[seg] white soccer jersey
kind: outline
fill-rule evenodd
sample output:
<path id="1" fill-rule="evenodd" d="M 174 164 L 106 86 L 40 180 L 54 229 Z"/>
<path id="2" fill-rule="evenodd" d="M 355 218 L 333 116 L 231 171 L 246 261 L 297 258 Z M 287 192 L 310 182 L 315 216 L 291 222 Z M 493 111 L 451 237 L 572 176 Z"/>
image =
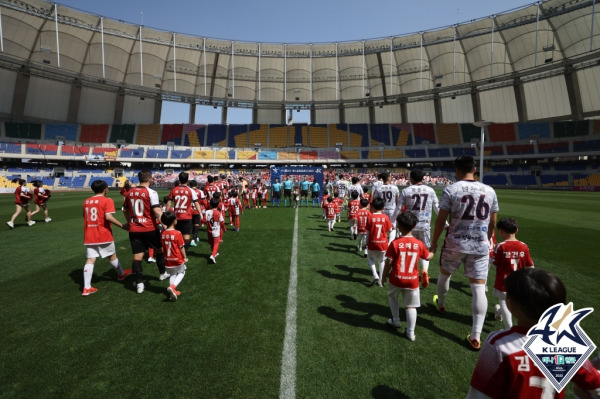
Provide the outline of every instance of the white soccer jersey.
<path id="1" fill-rule="evenodd" d="M 433 188 L 423 184 L 415 184 L 403 189 L 400 195 L 400 207 L 406 206 L 406 211 L 411 211 L 418 219 L 418 223 L 412 231 L 429 231 L 431 227 L 432 210 L 438 213 L 439 209 L 439 202 L 436 193 Z"/>
<path id="2" fill-rule="evenodd" d="M 383 198 L 385 202 L 383 213 L 387 215 L 395 226 L 396 218 L 400 210 L 399 202 L 400 194 L 398 187 L 394 185 L 390 184 L 383 184 L 376 187 L 373 192 L 373 198 Z"/>
<path id="3" fill-rule="evenodd" d="M 359 183 L 358 183 L 354 185 L 350 185 L 349 189 L 348 191 L 350 196 L 353 192 L 358 192 L 359 196 L 359 200 L 363 193 L 362 185 Z"/>
<path id="4" fill-rule="evenodd" d="M 461 180 L 445 188 L 442 195 L 439 208 L 448 211 L 450 215 L 450 227 L 444 243 L 444 250 L 479 255 L 489 254 L 489 243 L 487 235 L 490 218 L 490 214 L 499 212 L 498 200 L 494 189 L 480 182 L 471 180 Z"/>
<path id="5" fill-rule="evenodd" d="M 344 198 L 347 195 L 349 183 L 347 181 L 343 180 L 337 180 L 335 183 L 335 188 L 337 189 L 340 198 Z"/>

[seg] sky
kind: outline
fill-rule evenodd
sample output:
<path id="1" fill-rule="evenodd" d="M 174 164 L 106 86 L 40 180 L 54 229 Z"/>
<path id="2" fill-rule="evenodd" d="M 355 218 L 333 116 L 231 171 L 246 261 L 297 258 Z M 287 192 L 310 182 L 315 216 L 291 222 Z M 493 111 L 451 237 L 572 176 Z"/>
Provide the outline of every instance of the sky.
<path id="1" fill-rule="evenodd" d="M 267 43 L 300 43 L 339 42 L 386 37 L 407 34 L 444 27 L 501 13 L 534 3 L 530 0 L 504 0 L 500 1 L 484 0 L 329 0 L 253 0 L 173 0 L 169 1 L 149 0 L 61 0 L 58 4 L 89 13 L 165 31 L 220 39 Z M 160 123 L 188 123 L 189 105 L 164 102 Z M 221 123 L 221 110 L 198 105 L 196 112 L 196 123 Z M 251 123 L 251 110 L 229 108 L 228 123 Z M 294 122 L 309 122 L 308 111 L 294 114 Z"/>

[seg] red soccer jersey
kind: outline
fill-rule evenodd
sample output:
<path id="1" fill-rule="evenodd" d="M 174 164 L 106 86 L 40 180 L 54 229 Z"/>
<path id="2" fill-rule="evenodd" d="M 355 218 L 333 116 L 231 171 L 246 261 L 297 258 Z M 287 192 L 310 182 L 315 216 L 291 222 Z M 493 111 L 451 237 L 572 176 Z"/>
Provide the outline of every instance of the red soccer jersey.
<path id="1" fill-rule="evenodd" d="M 225 229 L 224 219 L 220 211 L 213 209 L 205 211 L 205 215 L 208 235 L 216 238 L 221 236 L 221 229 Z"/>
<path id="2" fill-rule="evenodd" d="M 334 202 L 329 202 L 324 205 L 325 212 L 326 210 L 326 215 L 327 219 L 335 219 L 336 212 L 337 206 Z"/>
<path id="3" fill-rule="evenodd" d="M 229 199 L 229 211 L 231 216 L 239 216 L 241 211 L 241 204 L 238 198 L 237 197 L 233 198 L 233 197 Z"/>
<path id="4" fill-rule="evenodd" d="M 429 252 L 423 243 L 419 240 L 412 236 L 404 236 L 392 241 L 386 252 L 386 257 L 392 260 L 389 280 L 392 285 L 402 288 L 415 289 L 419 287 L 419 273 L 418 260 L 422 259 L 426 260 L 429 256 Z"/>
<path id="5" fill-rule="evenodd" d="M 165 267 L 175 267 L 185 263 L 185 260 L 181 251 L 181 249 L 184 245 L 184 240 L 182 234 L 177 230 L 173 229 L 164 230 L 161 234 L 161 240 L 162 246 L 165 262 Z"/>
<path id="6" fill-rule="evenodd" d="M 178 220 L 187 220 L 192 219 L 192 208 L 195 207 L 194 201 L 196 203 L 198 199 L 194 190 L 187 186 L 177 186 L 172 189 L 170 194 L 170 198 L 174 203 L 173 207 L 174 207 L 176 216 Z"/>
<path id="7" fill-rule="evenodd" d="M 204 206 L 205 202 L 205 196 L 204 192 L 196 188 L 192 188 L 196 194 L 197 198 L 198 198 L 198 202 L 201 206 L 201 208 Z M 197 215 L 200 214 L 195 206 L 193 206 L 192 209 L 192 213 L 193 215 Z"/>
<path id="8" fill-rule="evenodd" d="M 327 197 L 328 199 L 329 195 L 323 195 L 322 199 L 322 203 L 321 205 L 323 209 L 325 209 L 325 205 L 326 206 L 328 202 L 327 201 Z"/>
<path id="9" fill-rule="evenodd" d="M 106 244 L 115 241 L 112 234 L 111 223 L 106 218 L 106 214 L 115 214 L 115 208 L 113 200 L 102 195 L 96 195 L 85 200 L 83 206 L 84 228 L 84 244 L 89 245 Z"/>
<path id="10" fill-rule="evenodd" d="M 344 201 L 342 198 L 338 197 L 337 197 L 333 199 L 333 203 L 337 204 L 336 205 L 336 214 L 338 214 L 341 212 L 341 208 Z"/>
<path id="11" fill-rule="evenodd" d="M 130 189 L 126 194 L 123 206 L 128 215 L 127 220 L 130 225 L 129 232 L 147 232 L 156 230 L 157 223 L 153 208 L 161 206 L 157 193 L 155 190 L 142 186 L 138 186 Z"/>
<path id="12" fill-rule="evenodd" d="M 386 251 L 388 248 L 388 231 L 392 230 L 393 227 L 388 216 L 382 213 L 370 214 L 367 223 L 367 230 L 369 234 L 367 246 L 368 250 L 373 250 Z"/>
<path id="13" fill-rule="evenodd" d="M 370 204 L 371 200 L 371 195 L 368 193 L 363 193 L 361 197 L 362 198 L 367 199 L 369 202 Z"/>
<path id="14" fill-rule="evenodd" d="M 215 185 L 213 184 L 215 183 L 213 183 L 205 185 L 204 190 L 205 195 L 208 201 L 213 198 L 213 194 L 216 192 L 220 192 L 221 191 L 220 188 Z"/>
<path id="15" fill-rule="evenodd" d="M 29 201 L 32 197 L 32 196 L 29 192 L 27 187 L 25 186 L 18 186 L 15 191 L 15 204 L 17 204 L 24 205 L 29 203 Z"/>
<path id="16" fill-rule="evenodd" d="M 348 207 L 348 219 L 351 220 L 356 219 L 356 217 L 357 213 L 360 208 L 360 204 L 359 200 L 354 200 L 349 202 Z"/>
<path id="17" fill-rule="evenodd" d="M 46 203 L 48 196 L 46 195 L 46 191 L 42 188 L 35 187 L 34 192 L 35 204 L 41 205 Z"/>
<path id="18" fill-rule="evenodd" d="M 560 399 L 564 398 L 564 390 L 560 393 L 556 392 L 551 384 L 533 362 L 522 348 L 527 339 L 527 328 L 514 326 L 508 330 L 495 331 L 489 334 L 482 347 L 470 384 L 474 388 L 492 398 L 529 399 L 545 398 Z M 588 359 L 572 378 L 574 383 L 587 390 L 600 388 L 600 375 Z"/>
<path id="19" fill-rule="evenodd" d="M 494 252 L 494 260 L 493 262 L 497 269 L 496 272 L 496 276 L 494 284 L 494 288 L 502 292 L 506 292 L 505 284 L 504 282 L 507 276 L 514 271 L 527 267 L 531 267 L 534 266 L 527 245 L 520 241 L 504 241 L 497 246 Z"/>
<path id="20" fill-rule="evenodd" d="M 265 185 L 262 189 L 261 192 L 261 197 L 263 201 L 268 201 L 269 192 Z"/>
<path id="21" fill-rule="evenodd" d="M 357 222 L 357 233 L 359 234 L 363 234 L 367 233 L 367 221 L 371 213 L 368 209 L 364 208 L 365 209 L 359 209 L 356 216 Z"/>

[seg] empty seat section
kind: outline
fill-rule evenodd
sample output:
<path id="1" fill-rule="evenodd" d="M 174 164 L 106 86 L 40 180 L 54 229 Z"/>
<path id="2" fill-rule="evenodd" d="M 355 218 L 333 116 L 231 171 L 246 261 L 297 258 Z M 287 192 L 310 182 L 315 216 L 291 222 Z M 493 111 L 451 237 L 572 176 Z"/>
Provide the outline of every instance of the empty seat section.
<path id="1" fill-rule="evenodd" d="M 503 148 L 502 146 L 485 146 L 484 149 L 484 155 L 504 155 Z"/>
<path id="2" fill-rule="evenodd" d="M 71 179 L 69 187 L 72 188 L 83 188 L 87 178 L 87 176 L 77 176 Z M 95 180 L 90 180 L 90 183 L 94 181 Z"/>
<path id="3" fill-rule="evenodd" d="M 281 160 L 296 160 L 297 158 L 297 154 L 296 152 L 292 152 L 282 151 L 278 153 L 278 159 Z"/>
<path id="4" fill-rule="evenodd" d="M 328 147 L 328 129 L 327 125 L 311 125 L 309 128 L 309 147 L 324 148 Z M 335 127 L 337 125 L 331 125 Z"/>
<path id="5" fill-rule="evenodd" d="M 524 140 L 544 138 L 550 138 L 550 123 L 519 123 L 517 125 L 518 135 L 517 140 Z"/>
<path id="6" fill-rule="evenodd" d="M 229 125 L 229 129 L 228 146 L 234 148 L 244 148 L 248 147 L 248 135 L 247 133 L 248 129 L 247 125 Z"/>
<path id="7" fill-rule="evenodd" d="M 133 143 L 135 128 L 136 125 L 132 124 L 114 124 L 111 129 L 110 140 L 109 142 L 115 143 L 118 141 L 123 141 L 127 143 Z"/>
<path id="8" fill-rule="evenodd" d="M 171 156 L 170 154 L 171 159 L 187 159 L 191 158 L 192 153 L 192 149 L 179 150 L 173 149 L 171 152 Z"/>
<path id="9" fill-rule="evenodd" d="M 214 155 L 214 151 L 210 150 L 194 150 L 194 153 L 193 158 L 196 159 L 213 159 Z"/>
<path id="10" fill-rule="evenodd" d="M 392 124 L 391 127 L 392 141 L 392 145 L 399 146 L 409 146 L 413 145 L 413 142 L 411 132 L 411 124 Z"/>
<path id="11" fill-rule="evenodd" d="M 92 153 L 93 154 L 103 154 L 108 153 L 112 154 L 112 153 L 116 154 L 118 150 L 118 149 L 114 147 L 94 147 Z"/>
<path id="12" fill-rule="evenodd" d="M 592 174 L 588 175 L 580 174 L 576 174 L 578 175 L 574 175 L 574 179 L 573 182 L 574 186 L 600 186 L 600 174 Z"/>
<path id="13" fill-rule="evenodd" d="M 563 175 L 545 174 L 541 174 L 540 176 L 540 180 L 543 186 L 563 186 L 568 184 L 568 175 Z"/>
<path id="14" fill-rule="evenodd" d="M 109 176 L 99 176 L 91 175 L 88 184 L 89 187 L 95 180 L 104 180 L 107 184 L 110 187 L 114 185 L 114 178 Z"/>
<path id="15" fill-rule="evenodd" d="M 382 159 L 381 151 L 379 150 L 370 150 L 372 151 L 368 151 L 368 156 L 367 154 L 368 159 Z"/>
<path id="16" fill-rule="evenodd" d="M 507 155 L 517 155 L 528 154 L 532 154 L 534 153 L 534 149 L 532 144 L 520 144 L 518 145 L 507 145 L 506 147 L 507 151 Z"/>
<path id="17" fill-rule="evenodd" d="M 45 124 L 45 133 L 44 137 L 48 140 L 57 140 L 58 137 L 62 137 L 66 140 L 71 141 L 77 141 L 78 124 Z"/>
<path id="18" fill-rule="evenodd" d="M 391 145 L 391 142 L 389 129 L 389 125 L 385 124 L 370 124 L 371 136 L 371 141 L 370 145 L 374 147 L 381 146 L 387 146 Z"/>
<path id="19" fill-rule="evenodd" d="M 105 124 L 95 125 L 85 125 L 85 124 L 81 126 L 80 142 L 89 143 L 104 143 L 108 142 L 108 137 L 109 125 Z"/>
<path id="20" fill-rule="evenodd" d="M 600 139 L 595 139 L 591 140 L 579 141 L 574 141 L 574 149 L 573 147 L 574 152 L 600 151 Z"/>
<path id="21" fill-rule="evenodd" d="M 207 130 L 208 125 L 203 125 L 191 124 L 189 125 L 185 125 L 184 131 L 185 141 L 185 146 L 198 147 L 211 146 L 213 143 L 206 144 L 206 140 Z M 164 135 L 164 129 L 163 131 L 163 137 Z"/>
<path id="22" fill-rule="evenodd" d="M 6 137 L 16 138 L 28 140 L 41 140 L 41 129 L 42 125 L 34 123 L 19 123 L 5 122 Z"/>
<path id="23" fill-rule="evenodd" d="M 173 142 L 177 145 L 182 145 L 182 138 L 184 130 L 183 129 L 184 124 L 164 124 L 162 127 L 162 132 L 160 140 L 160 144 L 166 144 L 169 142 Z M 185 143 L 184 145 L 189 145 L 189 143 Z M 195 126 L 193 125 L 185 125 L 188 126 Z"/>
<path id="24" fill-rule="evenodd" d="M 318 152 L 316 151 L 302 151 L 300 154 L 300 159 L 311 160 L 318 159 Z"/>
<path id="25" fill-rule="evenodd" d="M 229 158 L 229 151 L 223 150 L 218 150 L 220 151 L 216 151 L 216 155 L 215 158 L 221 160 L 228 160 Z"/>
<path id="26" fill-rule="evenodd" d="M 340 142 L 342 146 L 348 146 L 349 142 L 348 129 L 348 124 L 329 124 L 329 146 L 332 147 L 337 146 Z"/>
<path id="27" fill-rule="evenodd" d="M 341 151 L 341 158 L 344 159 L 360 159 L 360 152 L 358 151 Z"/>
<path id="28" fill-rule="evenodd" d="M 20 154 L 21 152 L 21 144 L 19 143 L 0 143 L 0 153 L 7 153 Z"/>
<path id="29" fill-rule="evenodd" d="M 425 149 L 405 149 L 406 157 L 411 158 L 426 158 L 426 154 Z"/>
<path id="30" fill-rule="evenodd" d="M 338 154 L 339 155 L 336 151 L 326 150 L 321 150 L 323 151 L 319 151 L 320 157 L 320 158 L 325 159 L 337 159 L 339 158 Z"/>
<path id="31" fill-rule="evenodd" d="M 258 146 L 267 147 L 268 143 L 267 136 L 268 138 L 268 125 L 262 124 L 261 125 L 257 124 L 250 124 L 249 127 L 249 146 L 252 147 Z"/>
<path id="32" fill-rule="evenodd" d="M 350 147 L 370 147 L 369 139 L 368 124 L 349 124 L 350 140 Z"/>
<path id="33" fill-rule="evenodd" d="M 536 181 L 535 176 L 531 175 L 511 175 L 510 178 L 514 186 L 526 186 L 537 185 Z"/>
<path id="34" fill-rule="evenodd" d="M 499 174 L 495 175 L 485 174 L 483 179 L 483 183 L 494 186 L 494 185 L 499 186 L 504 186 L 508 185 L 508 181 L 505 175 L 503 174 Z"/>
<path id="35" fill-rule="evenodd" d="M 168 157 L 168 151 L 167 149 L 149 148 L 146 151 L 146 157 L 152 159 L 167 159 Z"/>
<path id="36" fill-rule="evenodd" d="M 564 153 L 569 151 L 569 143 L 567 142 L 553 142 L 549 143 L 538 143 L 538 152 L 541 153 Z"/>
<path id="37" fill-rule="evenodd" d="M 488 130 L 489 140 L 492 142 L 515 142 L 516 138 L 515 124 L 493 124 L 488 126 Z"/>
<path id="38" fill-rule="evenodd" d="M 121 150 L 120 157 L 125 158 L 143 158 L 144 154 L 144 149 L 142 148 L 121 148 Z"/>
<path id="39" fill-rule="evenodd" d="M 435 126 L 432 124 L 412 124 L 412 127 L 415 139 L 415 144 L 421 144 L 426 141 L 432 144 L 436 144 L 435 133 Z"/>
<path id="40" fill-rule="evenodd" d="M 159 145 L 160 143 L 159 137 L 160 137 L 160 124 L 139 124 L 138 128 L 136 140 L 136 144 L 145 145 Z"/>
<path id="41" fill-rule="evenodd" d="M 570 137 L 583 136 L 588 136 L 590 127 L 589 121 L 585 120 L 583 121 L 575 121 L 553 122 L 554 138 Z"/>
<path id="42" fill-rule="evenodd" d="M 429 157 L 436 158 L 444 158 L 451 157 L 450 150 L 451 149 L 445 148 L 429 148 Z"/>
<path id="43" fill-rule="evenodd" d="M 481 128 L 476 126 L 472 124 L 461 124 L 460 126 L 462 141 L 462 143 L 469 143 L 475 140 L 479 141 L 481 137 Z"/>
<path id="44" fill-rule="evenodd" d="M 476 149 L 472 147 L 464 147 L 460 148 L 454 148 L 452 149 L 454 158 L 455 157 L 464 156 L 471 156 L 475 157 L 476 155 Z"/>
<path id="45" fill-rule="evenodd" d="M 270 148 L 282 148 L 295 145 L 294 143 L 288 144 L 288 125 L 280 125 L 272 124 L 269 128 L 269 139 L 268 143 Z"/>
<path id="46" fill-rule="evenodd" d="M 459 125 L 455 124 L 438 124 L 436 125 L 438 140 L 438 144 L 442 145 L 447 144 L 461 144 L 460 138 Z"/>
<path id="47" fill-rule="evenodd" d="M 207 146 L 211 146 L 216 144 L 219 146 L 223 147 L 227 146 L 226 139 L 226 125 L 207 125 Z"/>
<path id="48" fill-rule="evenodd" d="M 257 159 L 257 152 L 255 151 L 238 151 L 237 154 L 237 159 L 240 160 L 253 160 Z"/>
<path id="49" fill-rule="evenodd" d="M 383 150 L 382 153 L 384 159 L 390 159 L 403 158 L 403 151 L 401 150 Z"/>
<path id="50" fill-rule="evenodd" d="M 57 155 L 57 151 L 58 147 L 56 144 L 39 144 L 28 143 L 26 146 L 26 154 L 49 155 Z"/>
<path id="51" fill-rule="evenodd" d="M 85 156 L 89 154 L 90 147 L 88 146 L 78 146 L 68 145 L 65 145 L 61 146 L 61 155 L 65 156 L 77 156 L 81 157 Z"/>
<path id="52" fill-rule="evenodd" d="M 309 145 L 308 136 L 308 126 L 304 124 L 294 124 L 290 129 L 290 145 L 302 144 L 302 146 L 306 147 Z"/>
<path id="53" fill-rule="evenodd" d="M 277 160 L 277 152 L 273 151 L 262 151 L 258 153 L 258 159 L 261 160 Z"/>

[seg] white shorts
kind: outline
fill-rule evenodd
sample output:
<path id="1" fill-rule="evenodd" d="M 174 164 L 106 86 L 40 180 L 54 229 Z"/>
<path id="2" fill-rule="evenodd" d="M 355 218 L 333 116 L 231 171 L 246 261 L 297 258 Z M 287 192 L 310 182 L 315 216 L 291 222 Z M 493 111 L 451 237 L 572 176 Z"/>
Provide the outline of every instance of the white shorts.
<path id="1" fill-rule="evenodd" d="M 430 235 L 430 231 L 429 230 L 425 231 L 421 230 L 413 230 L 411 233 L 414 237 L 423 242 L 426 247 L 429 248 L 431 247 Z"/>
<path id="2" fill-rule="evenodd" d="M 501 300 L 506 300 L 506 292 L 499 291 L 498 289 L 494 288 L 492 293 L 493 295 Z"/>
<path id="3" fill-rule="evenodd" d="M 482 255 L 466 254 L 459 252 L 454 252 L 446 250 L 442 250 L 440 261 L 440 266 L 449 273 L 452 274 L 464 263 L 464 275 L 470 278 L 480 280 L 487 280 L 489 268 L 489 254 Z"/>
<path id="4" fill-rule="evenodd" d="M 348 219 L 349 226 L 352 227 L 356 226 L 357 224 L 357 219 Z"/>
<path id="5" fill-rule="evenodd" d="M 402 293 L 402 298 L 404 306 L 413 308 L 420 307 L 420 292 L 419 288 L 414 289 L 402 288 L 396 286 L 388 282 L 388 289 L 387 293 L 388 297 L 398 298 L 399 294 Z"/>
<path id="6" fill-rule="evenodd" d="M 114 242 L 103 244 L 96 244 L 86 245 L 86 258 L 90 259 L 93 258 L 99 258 L 97 257 L 104 258 L 109 257 L 116 253 L 115 246 Z"/>
<path id="7" fill-rule="evenodd" d="M 368 249 L 367 252 L 368 259 L 373 261 L 376 264 L 380 264 L 384 262 L 385 260 L 385 255 L 386 251 L 374 250 Z"/>
<path id="8" fill-rule="evenodd" d="M 180 264 L 182 265 L 171 267 L 165 267 L 166 273 L 172 276 L 175 275 L 185 272 L 186 270 L 187 269 L 185 264 Z"/>

